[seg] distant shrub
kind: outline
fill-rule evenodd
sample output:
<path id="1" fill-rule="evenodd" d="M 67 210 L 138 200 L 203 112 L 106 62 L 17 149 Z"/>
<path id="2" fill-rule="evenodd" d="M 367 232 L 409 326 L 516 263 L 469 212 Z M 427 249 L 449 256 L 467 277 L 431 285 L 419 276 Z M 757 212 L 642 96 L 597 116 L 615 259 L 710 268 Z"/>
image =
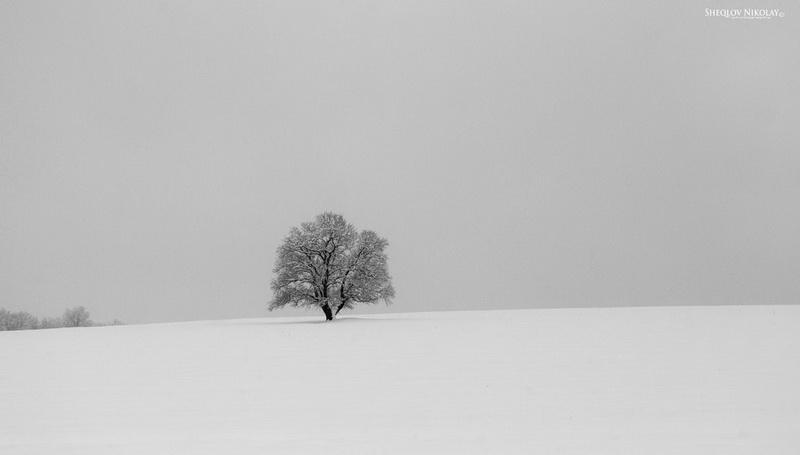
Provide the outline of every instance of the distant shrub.
<path id="1" fill-rule="evenodd" d="M 117 326 L 125 325 L 125 323 L 117 319 L 115 319 L 111 322 L 93 322 L 91 323 L 93 327 Z"/>
<path id="2" fill-rule="evenodd" d="M 47 329 L 58 328 L 63 327 L 63 318 L 55 318 L 45 317 L 40 320 L 39 327 L 41 329 Z"/>

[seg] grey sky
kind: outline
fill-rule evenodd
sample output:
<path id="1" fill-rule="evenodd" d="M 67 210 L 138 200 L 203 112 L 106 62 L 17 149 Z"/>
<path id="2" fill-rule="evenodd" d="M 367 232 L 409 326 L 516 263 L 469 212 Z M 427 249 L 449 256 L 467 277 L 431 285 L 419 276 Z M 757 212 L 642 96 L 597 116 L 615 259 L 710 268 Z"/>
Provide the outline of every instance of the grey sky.
<path id="1" fill-rule="evenodd" d="M 117 318 L 132 322 L 256 316 L 265 315 L 275 248 L 290 227 L 326 209 L 342 213 L 358 227 L 375 230 L 390 239 L 390 266 L 397 292 L 395 311 L 556 306 L 799 303 L 800 295 L 800 10 L 796 2 L 754 1 L 747 4 L 680 2 L 462 2 L 400 1 L 171 2 L 167 1 L 0 1 L 0 307 L 54 316 L 68 306 L 85 305 L 99 321 Z M 706 7 L 780 7 L 787 16 L 768 20 L 737 20 L 703 17 Z"/>

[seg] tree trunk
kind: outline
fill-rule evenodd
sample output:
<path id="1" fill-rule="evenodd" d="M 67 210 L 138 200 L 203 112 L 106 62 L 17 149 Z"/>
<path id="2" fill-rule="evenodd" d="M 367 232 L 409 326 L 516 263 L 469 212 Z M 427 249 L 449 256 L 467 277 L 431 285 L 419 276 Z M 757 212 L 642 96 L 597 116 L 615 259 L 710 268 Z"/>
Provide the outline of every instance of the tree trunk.
<path id="1" fill-rule="evenodd" d="M 345 304 L 343 303 L 339 305 L 335 312 L 335 315 L 339 315 L 338 314 L 343 308 L 345 308 Z"/>
<path id="2" fill-rule="evenodd" d="M 346 283 L 347 282 L 343 281 L 339 289 L 340 299 L 341 303 L 340 304 L 337 308 L 334 315 L 338 315 L 338 314 L 345 306 L 349 299 L 345 295 L 344 288 L 345 290 Z M 345 273 L 344 279 L 346 280 L 347 276 L 349 273 L 349 271 Z"/>
<path id="3" fill-rule="evenodd" d="M 327 304 L 321 306 L 326 318 L 327 321 L 333 320 L 333 313 L 329 305 Z"/>

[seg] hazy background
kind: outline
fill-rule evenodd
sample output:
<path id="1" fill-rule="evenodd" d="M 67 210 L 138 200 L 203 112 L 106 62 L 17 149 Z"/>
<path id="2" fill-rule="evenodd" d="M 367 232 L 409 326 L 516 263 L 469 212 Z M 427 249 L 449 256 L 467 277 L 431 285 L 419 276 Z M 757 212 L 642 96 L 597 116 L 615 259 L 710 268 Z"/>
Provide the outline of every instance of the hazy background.
<path id="1" fill-rule="evenodd" d="M 341 212 L 358 227 L 373 229 L 390 239 L 390 267 L 397 292 L 394 311 L 561 306 L 800 303 L 800 9 L 795 2 L 644 2 L 550 1 L 543 2 L 243 1 L 0 1 L 0 307 L 58 316 L 66 306 L 85 305 L 96 320 L 120 319 L 130 322 L 264 316 L 275 249 L 289 228 L 326 209 Z M 781 7 L 786 18 L 755 21 L 703 17 L 705 7 Z"/>

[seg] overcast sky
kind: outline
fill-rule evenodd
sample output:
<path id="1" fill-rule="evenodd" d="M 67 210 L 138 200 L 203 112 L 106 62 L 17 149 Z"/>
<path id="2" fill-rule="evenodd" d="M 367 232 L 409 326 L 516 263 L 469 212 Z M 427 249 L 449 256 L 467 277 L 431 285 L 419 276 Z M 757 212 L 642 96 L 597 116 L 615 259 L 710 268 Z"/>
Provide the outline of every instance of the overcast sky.
<path id="1" fill-rule="evenodd" d="M 325 210 L 339 211 L 358 227 L 372 229 L 387 237 L 398 311 L 571 306 L 800 303 L 800 7 L 789 1 L 716 2 L 466 1 L 99 1 L 0 1 L 0 307 L 51 316 L 70 306 L 85 305 L 96 320 L 139 322 L 265 316 L 275 249 L 291 227 Z M 785 18 L 742 20 L 704 17 L 706 7 L 779 7 Z"/>

